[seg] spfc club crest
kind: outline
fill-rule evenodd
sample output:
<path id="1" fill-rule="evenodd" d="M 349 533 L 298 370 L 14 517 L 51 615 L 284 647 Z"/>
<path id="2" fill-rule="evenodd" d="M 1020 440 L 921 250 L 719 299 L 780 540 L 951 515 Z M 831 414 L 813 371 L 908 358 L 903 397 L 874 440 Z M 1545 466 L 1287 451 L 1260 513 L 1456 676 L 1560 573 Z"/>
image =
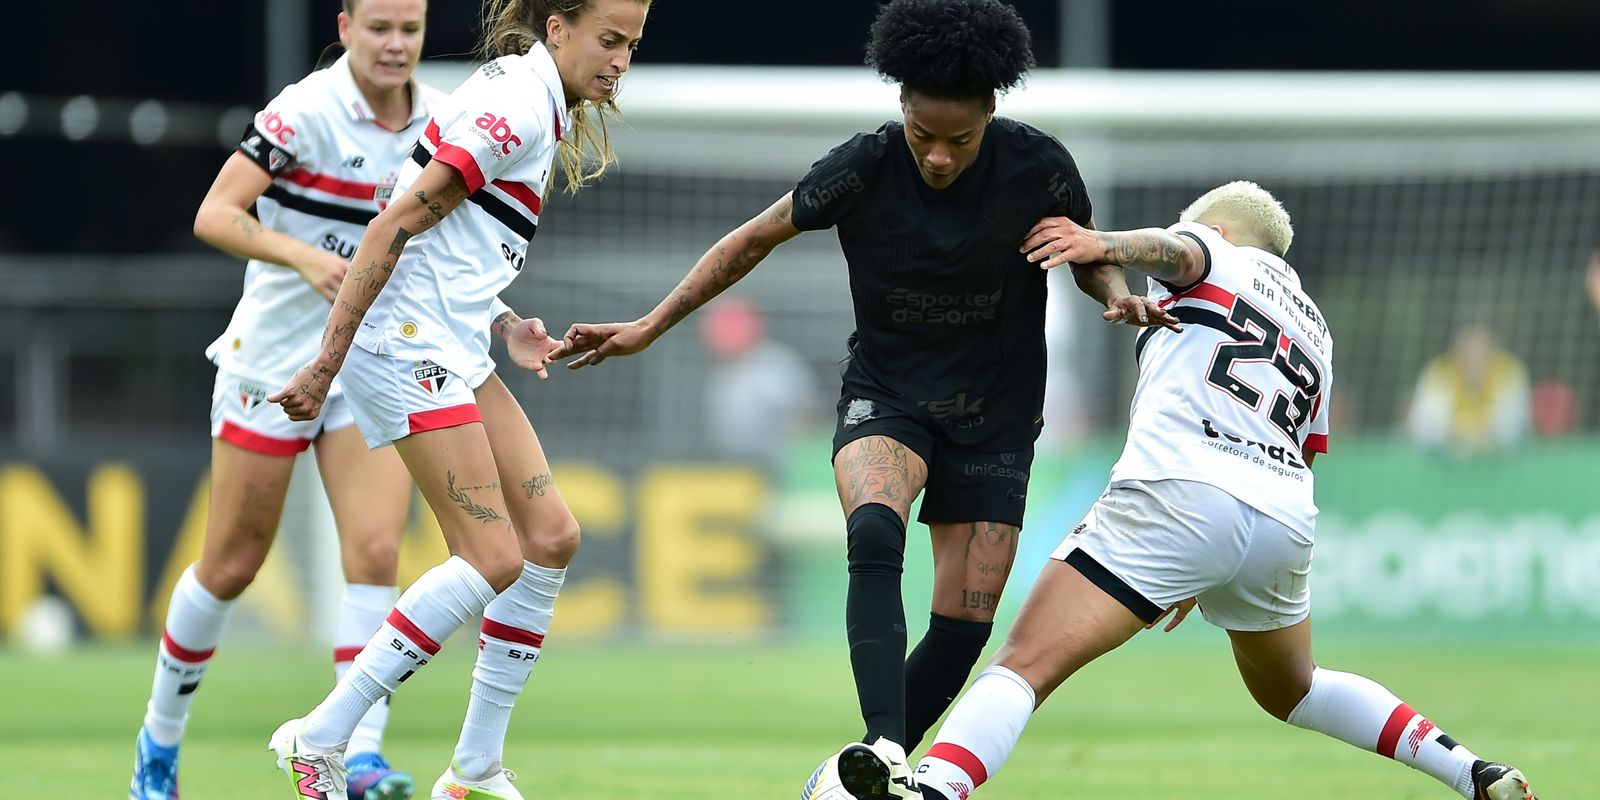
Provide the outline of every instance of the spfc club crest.
<path id="1" fill-rule="evenodd" d="M 413 362 L 414 369 L 413 374 L 417 383 L 432 394 L 438 394 L 444 386 L 450 373 L 446 368 L 428 360 Z"/>
<path id="2" fill-rule="evenodd" d="M 248 413 L 266 401 L 267 391 L 262 387 L 241 381 L 238 385 L 238 396 L 243 411 Z"/>

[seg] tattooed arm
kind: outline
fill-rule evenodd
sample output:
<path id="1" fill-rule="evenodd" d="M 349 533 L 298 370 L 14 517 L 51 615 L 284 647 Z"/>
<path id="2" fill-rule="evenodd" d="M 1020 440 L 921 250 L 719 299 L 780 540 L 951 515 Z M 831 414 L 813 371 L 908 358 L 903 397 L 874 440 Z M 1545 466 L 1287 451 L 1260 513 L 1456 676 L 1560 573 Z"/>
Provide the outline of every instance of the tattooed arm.
<path id="1" fill-rule="evenodd" d="M 522 320 L 511 308 L 497 297 L 494 301 L 491 310 L 491 320 L 490 330 L 493 335 L 504 340 L 508 340 L 512 332 Z"/>
<path id="2" fill-rule="evenodd" d="M 1205 266 L 1205 252 L 1197 240 L 1158 228 L 1150 228 L 1128 231 L 1098 231 L 1078 225 L 1063 217 L 1051 217 L 1040 221 L 1029 233 L 1022 246 L 1030 262 L 1040 263 L 1042 268 L 1052 268 L 1069 262 L 1080 265 L 1116 264 L 1140 269 L 1167 283 L 1180 286 L 1191 284 L 1203 277 Z"/>
<path id="3" fill-rule="evenodd" d="M 567 365 L 572 368 L 597 364 L 610 355 L 627 355 L 639 352 L 695 310 L 747 275 L 776 247 L 800 233 L 792 220 L 793 192 L 778 200 L 759 216 L 753 218 L 726 235 L 701 257 L 679 284 L 649 314 L 632 323 L 576 324 L 566 334 L 562 348 L 551 356 L 559 358 L 582 352 L 582 356 Z"/>
<path id="4" fill-rule="evenodd" d="M 271 186 L 272 176 L 242 153 L 235 152 L 219 172 L 197 211 L 193 227 L 196 237 L 218 249 L 236 256 L 276 264 L 293 269 L 309 284 L 330 301 L 337 292 L 349 263 L 335 252 L 323 249 L 280 232 L 264 228 L 247 209 Z"/>
<path id="5" fill-rule="evenodd" d="M 282 404 L 292 419 L 315 419 L 333 377 L 340 369 L 362 318 L 388 281 L 407 240 L 433 227 L 471 194 L 459 171 L 438 160 L 426 166 L 404 197 L 398 197 L 369 224 L 353 259 L 354 270 L 347 274 L 334 301 L 318 355 L 292 378 L 289 384 L 267 399 Z"/>

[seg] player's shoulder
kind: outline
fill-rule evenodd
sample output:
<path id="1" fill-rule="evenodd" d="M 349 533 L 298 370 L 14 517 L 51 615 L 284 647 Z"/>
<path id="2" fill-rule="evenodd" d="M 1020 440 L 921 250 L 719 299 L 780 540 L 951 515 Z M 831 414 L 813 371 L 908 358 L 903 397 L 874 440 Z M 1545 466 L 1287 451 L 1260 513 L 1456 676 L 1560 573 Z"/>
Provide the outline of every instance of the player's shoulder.
<path id="1" fill-rule="evenodd" d="M 994 116 L 985 134 L 1003 149 L 1033 156 L 1043 163 L 1050 165 L 1073 162 L 1070 152 L 1056 136 L 1026 123 L 1008 117 Z"/>
<path id="2" fill-rule="evenodd" d="M 885 123 L 875 130 L 859 132 L 833 148 L 818 164 L 831 163 L 846 164 L 857 167 L 868 167 L 881 161 L 890 151 L 893 144 L 904 141 L 903 123 L 891 121 Z"/>

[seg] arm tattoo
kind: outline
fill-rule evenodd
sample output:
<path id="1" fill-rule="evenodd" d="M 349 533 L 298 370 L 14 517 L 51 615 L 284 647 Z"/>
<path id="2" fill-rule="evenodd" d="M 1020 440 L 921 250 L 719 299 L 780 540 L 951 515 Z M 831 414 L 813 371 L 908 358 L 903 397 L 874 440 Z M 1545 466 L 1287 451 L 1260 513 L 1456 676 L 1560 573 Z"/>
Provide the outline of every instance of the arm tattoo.
<path id="1" fill-rule="evenodd" d="M 772 224 L 782 224 L 790 221 L 792 213 L 792 196 L 787 195 L 779 201 L 766 217 L 765 222 Z"/>
<path id="2" fill-rule="evenodd" d="M 507 337 L 512 329 L 522 321 L 513 311 L 508 310 L 495 318 L 492 323 L 491 328 L 492 333 L 498 337 L 503 338 Z"/>
<path id="3" fill-rule="evenodd" d="M 1185 268 L 1187 252 L 1181 241 L 1174 235 L 1164 232 L 1133 232 L 1100 233 L 1100 237 L 1110 262 L 1136 267 L 1161 277 L 1170 277 L 1182 274 Z"/>
<path id="4" fill-rule="evenodd" d="M 552 485 L 553 481 L 552 476 L 548 473 L 542 473 L 535 476 L 522 484 L 528 498 L 533 498 L 536 494 L 541 497 L 545 495 L 548 487 Z"/>
<path id="5" fill-rule="evenodd" d="M 477 504 L 467 496 L 466 491 L 472 489 L 499 488 L 495 486 L 481 486 L 458 489 L 455 484 L 455 477 L 453 472 L 447 470 L 447 494 L 451 500 L 457 503 L 466 513 L 484 523 L 506 521 L 495 509 Z"/>
<path id="6" fill-rule="evenodd" d="M 419 228 L 424 230 L 442 220 L 447 213 L 440 202 L 436 200 L 430 201 L 425 191 L 418 190 L 414 195 L 423 205 L 427 211 L 418 222 Z"/>
<path id="7" fill-rule="evenodd" d="M 241 229 L 247 238 L 253 238 L 262 231 L 261 226 L 257 220 L 248 214 L 240 214 L 235 216 L 231 221 Z"/>

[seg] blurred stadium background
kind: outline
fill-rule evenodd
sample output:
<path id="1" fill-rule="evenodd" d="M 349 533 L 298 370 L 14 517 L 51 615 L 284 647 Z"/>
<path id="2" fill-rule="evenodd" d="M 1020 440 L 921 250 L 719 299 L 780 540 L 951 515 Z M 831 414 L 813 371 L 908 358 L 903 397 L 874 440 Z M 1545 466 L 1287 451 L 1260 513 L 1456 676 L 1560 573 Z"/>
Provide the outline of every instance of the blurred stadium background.
<path id="1" fill-rule="evenodd" d="M 1581 744 L 1600 741 L 1594 662 L 1600 655 L 1600 451 L 1600 290 L 1586 290 L 1588 262 L 1600 239 L 1600 54 L 1591 45 L 1600 10 L 1578 1 L 1452 3 L 1452 26 L 1432 26 L 1442 3 L 1383 9 L 1385 24 L 1355 25 L 1376 3 L 1312 4 L 1262 20 L 1196 19 L 1180 3 L 1040 2 L 1017 2 L 1034 29 L 1042 68 L 999 111 L 1056 133 L 1078 158 L 1103 228 L 1167 225 L 1196 194 L 1224 180 L 1251 178 L 1279 195 L 1296 219 L 1295 263 L 1338 339 L 1333 451 L 1318 464 L 1321 519 L 1314 585 L 1322 651 L 1344 655 L 1436 717 L 1459 738 L 1518 748 L 1531 775 L 1554 772 L 1563 797 L 1600 796 L 1600 782 L 1574 767 Z M 44 731 L 98 744 L 84 797 L 120 786 L 167 594 L 204 532 L 207 406 L 213 371 L 200 352 L 228 321 L 243 267 L 188 236 L 191 213 L 255 107 L 305 72 L 333 31 L 334 1 L 235 4 L 176 3 L 179 21 L 92 3 L 111 36 L 99 58 L 58 60 L 67 10 L 30 7 L 44 36 L 5 49 L 34 68 L 0 70 L 0 210 L 0 617 L 0 673 L 37 688 L 0 702 L 0 760 L 63 757 L 32 735 L 54 697 L 90 689 L 107 714 L 55 716 Z M 778 737 L 784 776 L 745 775 L 719 790 L 791 791 L 828 747 L 854 729 L 841 637 L 843 538 L 827 460 L 838 361 L 851 321 L 843 263 L 832 235 L 810 234 L 787 245 L 733 291 L 759 310 L 768 340 L 798 356 L 756 371 L 810 390 L 770 410 L 775 449 L 725 446 L 717 394 L 742 385 L 714 353 L 748 328 L 693 318 L 643 356 L 548 380 L 504 373 L 534 421 L 587 538 L 554 624 L 586 673 L 626 683 L 626 665 L 660 670 L 659 692 L 727 700 L 703 730 L 632 720 L 612 744 L 635 755 L 676 736 L 731 742 Z M 735 23 L 748 3 L 661 3 L 623 96 L 622 167 L 595 189 L 553 202 L 509 302 L 553 327 L 642 315 L 719 235 L 766 207 L 833 144 L 896 115 L 895 91 L 855 65 L 874 3 L 837 9 L 761 7 L 759 35 Z M 231 621 L 224 651 L 193 724 L 255 747 L 256 728 L 315 696 L 339 577 L 329 518 L 312 469 L 299 470 L 276 554 Z M 1103 327 L 1067 282 L 1053 295 L 1050 397 L 1022 552 L 1005 601 L 1008 616 L 1047 554 L 1099 491 L 1119 447 L 1134 375 L 1130 331 Z M 1014 791 L 1046 790 L 1051 759 L 1070 759 L 1090 796 L 1222 796 L 1136 772 L 1141 729 L 1089 689 L 1064 695 Z M 1247 749 L 1196 749 L 1183 737 L 1208 735 L 1207 720 L 1245 720 L 1249 750 L 1272 749 L 1280 734 L 1228 680 L 1220 634 L 1195 621 L 1173 643 L 1135 648 L 1112 695 L 1127 697 L 1177 673 L 1227 697 L 1177 714 L 1180 735 L 1153 740 L 1194 763 L 1243 763 Z M 1292 736 L 1279 755 L 1358 770 L 1327 773 L 1304 796 L 1437 796 L 1422 778 Z M 418 703 L 438 725 L 396 721 L 399 744 L 435 761 L 453 733 L 466 657 Z M 1440 361 L 1471 329 L 1498 342 L 1485 400 L 1448 395 L 1473 368 Z M 690 797 L 590 778 L 622 755 L 563 756 L 571 797 Z M 476 3 L 434 0 L 427 53 L 458 56 L 470 47 Z M 401 565 L 405 582 L 442 557 L 444 546 L 419 502 Z M 551 682 L 563 708 L 581 716 L 591 684 L 550 660 Z M 906 594 L 916 630 L 928 585 L 926 554 L 912 544 Z M 427 61 L 418 76 L 445 90 L 465 76 L 466 61 Z M 62 609 L 74 643 L 62 654 L 28 653 L 59 630 Z M 1512 724 L 1485 705 L 1502 691 L 1529 704 Z M 1135 719 L 1159 728 L 1173 707 L 1145 698 Z M 827 695 L 820 711 L 787 697 L 797 687 Z M 578 741 L 610 742 L 604 721 L 590 721 Z M 543 743 L 544 723 L 519 720 L 518 733 Z M 1476 446 L 1467 431 L 1479 417 L 1496 420 Z M 253 698 L 261 681 L 283 688 L 282 698 Z M 211 744 L 217 760 L 254 750 Z M 74 654 L 117 673 L 106 681 Z M 670 701 L 661 715 L 694 716 Z"/>

